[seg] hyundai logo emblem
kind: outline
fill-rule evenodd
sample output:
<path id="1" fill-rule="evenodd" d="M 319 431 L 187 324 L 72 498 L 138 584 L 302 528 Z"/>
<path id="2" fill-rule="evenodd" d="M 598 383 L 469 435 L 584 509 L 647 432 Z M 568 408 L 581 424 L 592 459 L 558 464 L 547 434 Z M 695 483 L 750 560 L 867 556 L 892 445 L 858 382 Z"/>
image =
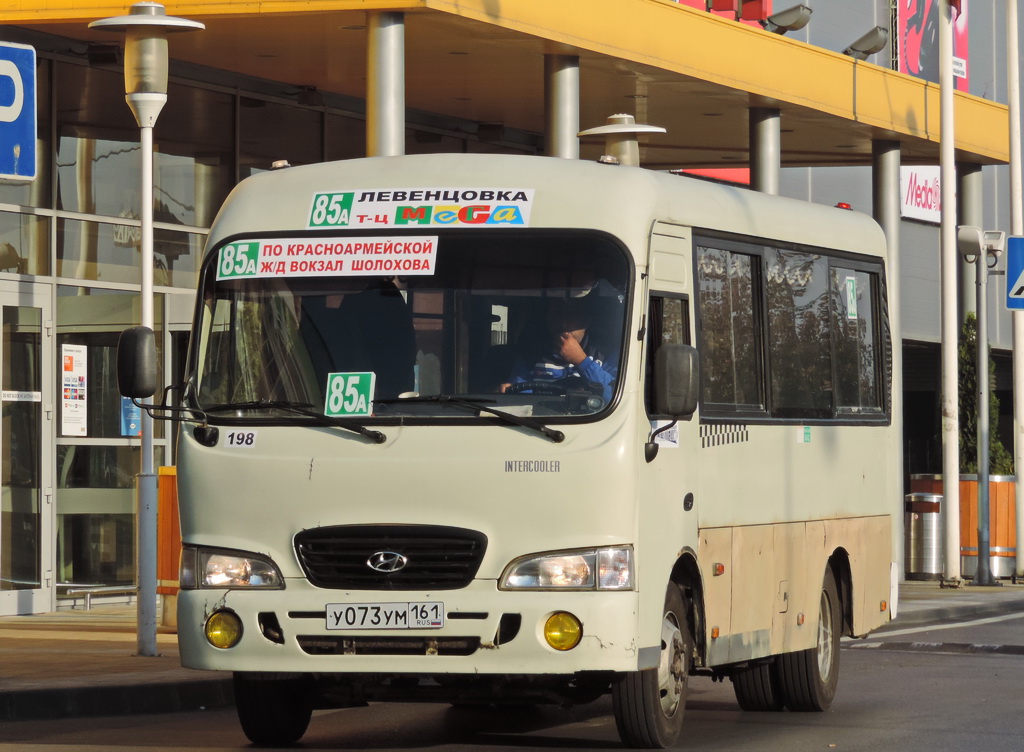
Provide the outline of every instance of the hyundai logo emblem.
<path id="1" fill-rule="evenodd" d="M 402 570 L 408 563 L 408 559 L 402 554 L 392 551 L 380 551 L 371 555 L 366 562 L 367 566 L 376 571 L 384 573 L 392 573 Z"/>

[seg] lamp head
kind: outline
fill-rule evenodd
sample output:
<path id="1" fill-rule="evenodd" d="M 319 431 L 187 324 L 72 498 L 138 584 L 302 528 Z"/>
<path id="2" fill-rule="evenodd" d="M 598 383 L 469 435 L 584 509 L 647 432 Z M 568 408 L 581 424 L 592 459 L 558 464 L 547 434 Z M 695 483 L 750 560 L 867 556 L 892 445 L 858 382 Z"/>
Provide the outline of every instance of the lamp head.
<path id="1" fill-rule="evenodd" d="M 781 35 L 786 33 L 804 28 L 810 20 L 812 9 L 806 5 L 800 4 L 768 16 L 765 20 L 761 21 L 762 27 L 768 31 Z"/>
<path id="2" fill-rule="evenodd" d="M 639 147 L 637 137 L 639 133 L 663 133 L 667 130 L 662 127 L 636 123 L 634 116 L 627 114 L 617 114 L 609 117 L 606 125 L 585 130 L 578 133 L 578 137 L 597 135 L 605 135 L 605 154 L 600 161 L 615 164 L 630 166 L 639 166 Z"/>
<path id="3" fill-rule="evenodd" d="M 855 41 L 843 51 L 843 54 L 853 57 L 858 60 L 865 60 L 870 56 L 884 49 L 888 41 L 889 32 L 885 27 L 877 26 L 870 31 Z"/>
<path id="4" fill-rule="evenodd" d="M 155 2 L 140 2 L 130 6 L 129 15 L 97 20 L 89 24 L 90 28 L 124 32 L 126 36 L 124 69 L 126 98 L 135 115 L 140 127 L 153 126 L 166 98 L 168 74 L 168 57 L 167 34 L 174 31 L 189 31 L 206 28 L 203 23 L 166 15 L 164 6 Z"/>

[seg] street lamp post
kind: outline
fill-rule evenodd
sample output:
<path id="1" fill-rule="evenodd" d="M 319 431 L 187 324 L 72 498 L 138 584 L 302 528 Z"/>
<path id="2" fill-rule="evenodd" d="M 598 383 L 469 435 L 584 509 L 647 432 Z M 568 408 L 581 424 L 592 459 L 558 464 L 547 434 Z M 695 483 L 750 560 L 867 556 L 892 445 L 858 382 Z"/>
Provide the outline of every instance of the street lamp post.
<path id="1" fill-rule="evenodd" d="M 166 15 L 163 5 L 153 2 L 141 2 L 131 6 L 128 15 L 97 20 L 89 24 L 90 28 L 124 32 L 126 36 L 124 66 L 126 100 L 139 125 L 142 162 L 141 171 L 141 325 L 154 330 L 153 279 L 153 128 L 167 98 L 168 66 L 167 33 L 203 29 L 203 23 Z M 138 587 L 137 610 L 138 619 L 137 638 L 139 656 L 156 656 L 157 481 L 153 465 L 153 419 L 143 408 L 141 422 L 141 459 L 137 490 L 137 577 Z M 151 397 L 143 401 L 151 404 Z"/>
<path id="2" fill-rule="evenodd" d="M 982 232 L 978 227 L 964 226 L 958 229 L 957 242 L 966 262 L 976 264 L 977 269 L 976 294 L 977 328 L 976 377 L 977 460 L 978 492 L 978 531 L 977 568 L 974 580 L 974 585 L 991 586 L 996 585 L 990 566 L 990 516 L 989 501 L 990 427 L 989 404 L 990 394 L 988 344 L 988 312 L 987 289 L 989 270 L 994 267 L 1003 251 L 1005 243 L 1005 233 L 998 231 Z"/>

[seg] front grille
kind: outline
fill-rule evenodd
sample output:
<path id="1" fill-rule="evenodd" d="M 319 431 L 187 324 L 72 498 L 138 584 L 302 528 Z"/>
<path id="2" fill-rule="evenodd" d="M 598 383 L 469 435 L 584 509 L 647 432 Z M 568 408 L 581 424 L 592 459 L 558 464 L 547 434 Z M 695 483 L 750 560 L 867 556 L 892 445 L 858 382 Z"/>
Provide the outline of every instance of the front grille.
<path id="1" fill-rule="evenodd" d="M 476 531 L 444 526 L 400 525 L 357 525 L 316 528 L 303 531 L 296 536 L 295 545 L 299 560 L 310 582 L 320 588 L 362 590 L 396 590 L 457 589 L 467 586 L 477 574 L 486 546 L 486 536 Z M 392 552 L 405 556 L 407 563 L 400 571 L 382 572 L 370 568 L 367 561 L 374 555 L 383 552 Z"/>
<path id="2" fill-rule="evenodd" d="M 345 637 L 300 635 L 296 637 L 300 648 L 306 653 L 312 655 L 387 655 L 410 656 L 428 655 L 447 656 L 470 656 L 480 648 L 480 639 L 476 637 L 421 638 L 415 637 Z"/>

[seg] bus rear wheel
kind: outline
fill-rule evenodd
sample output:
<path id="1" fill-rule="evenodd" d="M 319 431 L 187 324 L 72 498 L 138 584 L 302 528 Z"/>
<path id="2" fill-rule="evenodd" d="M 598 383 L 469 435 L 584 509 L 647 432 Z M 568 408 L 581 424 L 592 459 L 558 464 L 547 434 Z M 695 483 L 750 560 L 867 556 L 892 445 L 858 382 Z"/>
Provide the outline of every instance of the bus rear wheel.
<path id="1" fill-rule="evenodd" d="M 731 676 L 736 697 L 741 708 L 746 711 L 763 712 L 776 712 L 785 709 L 785 699 L 776 662 L 772 661 L 748 666 L 734 670 Z"/>
<path id="2" fill-rule="evenodd" d="M 681 590 L 675 583 L 669 583 L 662 617 L 660 658 L 658 667 L 627 674 L 613 685 L 613 705 L 617 728 L 621 739 L 626 746 L 634 748 L 660 749 L 673 745 L 681 732 L 687 693 L 690 664 L 693 652 L 694 638 L 688 615 L 689 609 Z"/>
<path id="3" fill-rule="evenodd" d="M 299 740 L 308 728 L 312 712 L 312 700 L 308 684 L 301 679 L 258 679 L 237 671 L 233 678 L 236 709 L 243 732 L 253 744 L 264 746 L 279 746 L 291 744 Z"/>
<path id="4" fill-rule="evenodd" d="M 781 655 L 777 658 L 786 706 L 793 711 L 824 711 L 830 707 L 835 695 L 839 677 L 839 645 L 841 630 L 841 607 L 836 582 L 832 570 L 827 568 L 819 601 L 819 622 L 816 647 L 805 650 Z"/>

